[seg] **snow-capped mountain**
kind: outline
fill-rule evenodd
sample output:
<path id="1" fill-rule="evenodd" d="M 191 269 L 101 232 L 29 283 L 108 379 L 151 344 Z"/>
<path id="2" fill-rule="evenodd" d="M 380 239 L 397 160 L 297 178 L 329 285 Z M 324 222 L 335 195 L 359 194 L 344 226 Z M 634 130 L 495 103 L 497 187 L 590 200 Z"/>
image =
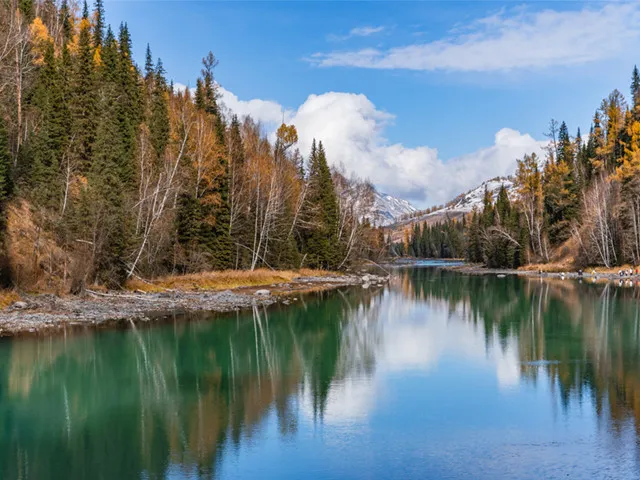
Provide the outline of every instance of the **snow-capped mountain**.
<path id="1" fill-rule="evenodd" d="M 460 195 L 450 202 L 442 209 L 435 211 L 449 211 L 469 213 L 475 208 L 481 209 L 483 202 L 485 188 L 489 190 L 492 194 L 494 202 L 496 200 L 499 190 L 503 184 L 506 189 L 509 197 L 512 201 L 515 194 L 513 178 L 509 177 L 498 177 L 484 182 L 481 185 L 465 193 Z"/>
<path id="2" fill-rule="evenodd" d="M 371 224 L 378 226 L 388 226 L 400 220 L 403 216 L 414 213 L 418 210 L 409 202 L 387 194 L 374 191 L 374 201 L 368 212 L 363 216 L 369 220 Z"/>
<path id="3" fill-rule="evenodd" d="M 485 187 L 491 192 L 495 203 L 495 201 L 501 186 L 504 185 L 510 200 L 514 200 L 516 194 L 512 177 L 497 177 L 484 182 L 479 186 L 460 195 L 449 202 L 443 207 L 430 212 L 421 214 L 409 219 L 402 219 L 393 226 L 400 228 L 419 222 L 436 223 L 447 219 L 460 218 L 471 211 L 476 208 L 481 211 L 483 202 Z"/>

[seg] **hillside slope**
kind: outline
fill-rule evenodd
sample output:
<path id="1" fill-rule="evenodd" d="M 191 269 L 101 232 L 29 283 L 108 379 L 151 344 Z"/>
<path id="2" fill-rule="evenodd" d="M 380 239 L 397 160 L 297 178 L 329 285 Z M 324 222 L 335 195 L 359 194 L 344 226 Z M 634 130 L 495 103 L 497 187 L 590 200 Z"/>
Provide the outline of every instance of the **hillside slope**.
<path id="1" fill-rule="evenodd" d="M 515 194 L 514 183 L 512 177 L 497 177 L 486 181 L 477 187 L 470 190 L 460 195 L 449 202 L 443 207 L 434 211 L 428 213 L 420 214 L 411 218 L 405 218 L 389 226 L 394 232 L 394 236 L 417 223 L 426 223 L 430 225 L 436 223 L 450 219 L 460 219 L 465 215 L 473 211 L 474 208 L 481 209 L 485 190 L 485 188 L 491 192 L 495 202 L 501 186 L 504 185 L 507 190 L 510 199 L 514 200 Z"/>

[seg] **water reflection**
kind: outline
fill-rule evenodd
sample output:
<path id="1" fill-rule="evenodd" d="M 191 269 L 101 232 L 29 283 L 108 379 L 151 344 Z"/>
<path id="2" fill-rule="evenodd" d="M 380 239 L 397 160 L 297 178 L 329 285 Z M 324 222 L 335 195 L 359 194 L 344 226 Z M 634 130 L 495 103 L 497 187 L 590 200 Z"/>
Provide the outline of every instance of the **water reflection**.
<path id="1" fill-rule="evenodd" d="M 97 478 L 230 478 L 278 472 L 284 477 L 314 471 L 317 477 L 383 478 L 433 476 L 495 478 L 499 474 L 527 477 L 527 463 L 536 464 L 536 456 L 554 442 L 562 446 L 562 462 L 538 468 L 532 478 L 579 473 L 582 478 L 614 467 L 612 478 L 639 473 L 635 447 L 640 417 L 640 358 L 638 289 L 570 281 L 466 276 L 432 268 L 399 269 L 388 288 L 376 290 L 351 289 L 306 297 L 300 305 L 246 313 L 222 319 L 180 320 L 159 327 L 0 343 L 0 452 L 0 478 Z M 568 470 L 572 456 L 593 456 Z M 477 454 L 478 444 L 495 455 Z"/>

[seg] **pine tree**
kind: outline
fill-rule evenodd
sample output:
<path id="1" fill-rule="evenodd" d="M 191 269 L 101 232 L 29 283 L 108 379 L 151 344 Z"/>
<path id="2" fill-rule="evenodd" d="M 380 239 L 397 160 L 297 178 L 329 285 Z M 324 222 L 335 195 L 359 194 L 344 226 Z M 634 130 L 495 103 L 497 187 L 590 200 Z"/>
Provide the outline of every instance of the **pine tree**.
<path id="1" fill-rule="evenodd" d="M 5 201 L 7 196 L 11 193 L 12 188 L 10 174 L 11 164 L 12 160 L 9 143 L 9 138 L 6 126 L 3 118 L 0 115 L 0 203 Z"/>
<path id="2" fill-rule="evenodd" d="M 634 67 L 632 74 L 631 89 L 632 109 L 634 120 L 640 121 L 640 74 L 636 65 Z"/>
<path id="3" fill-rule="evenodd" d="M 474 207 L 472 214 L 467 235 L 467 257 L 469 261 L 478 263 L 483 261 L 481 240 L 480 233 L 481 226 L 480 225 L 480 217 L 478 214 L 476 209 Z"/>
<path id="4" fill-rule="evenodd" d="M 498 195 L 496 201 L 496 206 L 495 210 L 497 219 L 500 224 L 505 225 L 510 217 L 511 212 L 511 208 L 506 188 L 503 183 L 499 190 Z"/>
<path id="5" fill-rule="evenodd" d="M 59 162 L 67 146 L 68 134 L 65 127 L 68 116 L 63 97 L 62 80 L 55 55 L 53 42 L 49 41 L 46 46 L 42 66 L 35 86 L 28 98 L 28 102 L 31 108 L 38 112 L 40 119 L 38 127 L 29 137 L 23 150 L 20 165 L 20 176 L 21 182 L 27 185 L 33 197 L 43 206 L 54 208 L 58 206 L 59 197 L 61 193 L 59 171 Z"/>
<path id="6" fill-rule="evenodd" d="M 103 3 L 103 0 L 96 0 L 94 12 L 94 22 L 95 20 L 93 35 L 93 44 L 96 49 L 100 48 L 103 44 L 103 36 L 105 23 L 104 20 L 105 15 Z"/>
<path id="7" fill-rule="evenodd" d="M 218 157 L 220 167 L 223 172 L 219 179 L 215 193 L 217 193 L 220 202 L 214 208 L 213 215 L 215 219 L 215 223 L 213 231 L 213 237 L 209 242 L 209 249 L 212 256 L 214 268 L 219 269 L 225 269 L 232 268 L 234 248 L 230 230 L 231 217 L 229 191 L 229 168 L 227 154 L 223 154 Z M 218 132 L 218 143 L 225 138 L 223 133 Z M 218 120 L 217 124 L 219 129 L 222 122 Z M 222 143 L 221 149 L 224 153 L 224 143 Z"/>
<path id="8" fill-rule="evenodd" d="M 73 37 L 73 27 L 72 14 L 68 4 L 68 0 L 63 0 L 59 12 L 59 20 L 62 26 L 63 45 L 67 45 L 71 41 Z"/>
<path id="9" fill-rule="evenodd" d="M 238 117 L 234 115 L 231 121 L 228 144 L 228 153 L 230 161 L 230 205 L 234 213 L 234 220 L 230 226 L 230 230 L 232 238 L 236 244 L 236 266 L 242 268 L 247 267 L 250 263 L 250 258 L 249 251 L 238 245 L 248 245 L 252 243 L 254 225 L 249 220 L 248 201 L 245 203 L 243 196 L 246 195 L 244 184 L 245 155 L 243 142 Z"/>
<path id="10" fill-rule="evenodd" d="M 75 66 L 73 74 L 73 91 L 71 96 L 72 136 L 77 146 L 78 155 L 80 159 L 82 171 L 85 172 L 89 170 L 92 156 L 92 150 L 95 134 L 97 109 L 96 108 L 96 71 L 94 61 L 94 50 L 91 37 L 91 26 L 88 16 L 88 8 L 85 0 L 83 11 L 83 16 L 80 23 L 78 42 L 78 53 L 75 60 Z"/>
<path id="11" fill-rule="evenodd" d="M 153 79 L 153 88 L 151 100 L 151 111 L 149 123 L 151 142 L 153 148 L 158 162 L 162 161 L 169 139 L 170 128 L 169 121 L 169 110 L 168 101 L 169 95 L 166 82 L 164 69 L 161 60 L 158 59 Z"/>
<path id="12" fill-rule="evenodd" d="M 119 134 L 121 153 L 119 159 L 121 177 L 126 184 L 131 185 L 135 182 L 136 161 L 135 163 L 136 133 L 142 118 L 142 95 L 138 69 L 134 65 L 131 52 L 132 46 L 128 28 L 126 24 L 121 24 L 119 33 L 117 71 L 117 82 L 121 97 L 117 107 L 117 116 L 119 128 Z"/>
<path id="13" fill-rule="evenodd" d="M 145 96 L 146 109 L 149 110 L 150 109 L 151 99 L 153 95 L 155 77 L 156 75 L 156 67 L 154 63 L 151 51 L 150 45 L 147 44 L 145 56 L 144 74 Z"/>
<path id="14" fill-rule="evenodd" d="M 484 193 L 483 198 L 483 206 L 481 218 L 480 222 L 483 228 L 488 228 L 494 224 L 494 214 L 493 199 L 492 192 L 487 189 L 489 188 L 485 185 Z"/>
<path id="15" fill-rule="evenodd" d="M 303 252 L 308 256 L 307 263 L 313 268 L 335 268 L 339 256 L 337 236 L 338 220 L 338 205 L 334 186 L 323 146 L 321 141 L 317 147 L 314 139 L 309 160 L 308 195 L 307 207 L 304 215 L 306 223 L 312 226 L 306 230 L 304 237 Z"/>
<path id="16" fill-rule="evenodd" d="M 574 161 L 574 146 L 570 138 L 567 127 L 565 122 L 563 121 L 559 129 L 558 134 L 558 148 L 556 156 L 556 161 L 560 162 L 564 162 L 568 165 L 570 169 L 573 167 Z"/>

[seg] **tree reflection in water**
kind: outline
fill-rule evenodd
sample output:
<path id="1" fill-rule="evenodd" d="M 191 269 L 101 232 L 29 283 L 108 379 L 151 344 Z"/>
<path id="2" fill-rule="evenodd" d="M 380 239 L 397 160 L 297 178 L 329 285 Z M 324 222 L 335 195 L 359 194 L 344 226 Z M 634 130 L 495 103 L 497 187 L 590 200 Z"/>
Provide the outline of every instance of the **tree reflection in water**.
<path id="1" fill-rule="evenodd" d="M 163 478 L 175 472 L 192 477 L 213 478 L 225 457 L 265 436 L 269 422 L 275 422 L 277 435 L 284 440 L 297 437 L 304 411 L 317 423 L 325 422 L 333 404 L 352 416 L 362 409 L 362 405 L 345 405 L 350 401 L 371 403 L 376 391 L 359 389 L 367 378 L 373 381 L 379 367 L 393 365 L 391 349 L 406 350 L 405 345 L 394 345 L 406 309 L 422 305 L 445 310 L 451 319 L 473 327 L 489 352 L 514 348 L 519 381 L 534 385 L 548 381 L 566 414 L 590 398 L 603 427 L 616 438 L 630 426 L 637 430 L 640 423 L 640 340 L 639 289 L 571 281 L 468 276 L 427 268 L 399 270 L 385 291 L 356 289 L 306 296 L 298 305 L 250 312 L 212 320 L 205 315 L 150 328 L 134 327 L 126 330 L 11 341 L 0 343 L 0 418 L 2 422 L 0 478 L 74 479 Z M 424 350 L 436 346 L 441 339 L 437 338 L 412 338 Z"/>

